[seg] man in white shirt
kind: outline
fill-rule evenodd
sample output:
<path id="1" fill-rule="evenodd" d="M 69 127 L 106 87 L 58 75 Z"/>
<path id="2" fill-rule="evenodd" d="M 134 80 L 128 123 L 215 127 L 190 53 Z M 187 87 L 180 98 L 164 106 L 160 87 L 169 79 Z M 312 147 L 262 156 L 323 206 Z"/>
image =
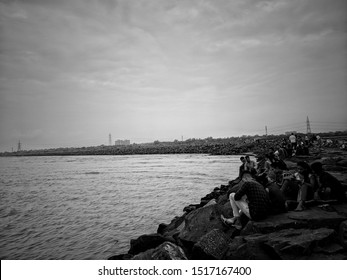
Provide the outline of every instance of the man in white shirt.
<path id="1" fill-rule="evenodd" d="M 289 139 L 293 149 L 297 148 L 296 147 L 296 137 L 293 132 L 292 134 L 291 132 L 291 136 L 290 134 Z"/>

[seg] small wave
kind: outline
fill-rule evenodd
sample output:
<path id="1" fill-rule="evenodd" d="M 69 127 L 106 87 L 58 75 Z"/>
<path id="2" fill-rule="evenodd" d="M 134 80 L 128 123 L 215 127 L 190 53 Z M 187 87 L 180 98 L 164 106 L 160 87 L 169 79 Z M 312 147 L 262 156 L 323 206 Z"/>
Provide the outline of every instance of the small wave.
<path id="1" fill-rule="evenodd" d="M 14 208 L 10 208 L 7 212 L 3 213 L 2 218 L 13 216 L 14 216 L 18 214 L 18 211 Z"/>
<path id="2" fill-rule="evenodd" d="M 89 175 L 96 175 L 101 173 L 96 171 L 90 171 L 92 172 L 87 172 L 84 174 Z"/>

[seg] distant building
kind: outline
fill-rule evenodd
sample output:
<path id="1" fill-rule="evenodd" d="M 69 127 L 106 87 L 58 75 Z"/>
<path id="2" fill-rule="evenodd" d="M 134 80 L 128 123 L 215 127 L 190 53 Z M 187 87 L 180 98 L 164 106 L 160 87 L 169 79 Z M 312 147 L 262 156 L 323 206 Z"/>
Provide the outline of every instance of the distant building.
<path id="1" fill-rule="evenodd" d="M 119 139 L 115 141 L 115 145 L 117 146 L 121 146 L 130 145 L 130 140 L 119 140 Z"/>

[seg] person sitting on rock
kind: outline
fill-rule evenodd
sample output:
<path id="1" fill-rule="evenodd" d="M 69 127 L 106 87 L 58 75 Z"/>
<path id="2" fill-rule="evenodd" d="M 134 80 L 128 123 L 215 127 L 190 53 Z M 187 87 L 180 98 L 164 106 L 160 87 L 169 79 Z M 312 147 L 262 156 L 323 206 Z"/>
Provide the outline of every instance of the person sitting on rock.
<path id="1" fill-rule="evenodd" d="M 305 209 L 305 202 L 308 200 L 313 199 L 314 195 L 314 192 L 317 187 L 317 180 L 315 175 L 313 174 L 309 164 L 304 161 L 301 161 L 297 163 L 297 167 L 298 173 L 295 174 L 296 181 L 299 187 L 297 202 L 298 201 L 297 209 L 296 207 L 295 211 L 301 211 Z"/>
<path id="2" fill-rule="evenodd" d="M 284 160 L 287 156 L 287 152 L 286 152 L 285 148 L 279 145 L 277 145 L 277 149 L 275 153 L 274 154 L 278 156 L 280 160 Z"/>
<path id="3" fill-rule="evenodd" d="M 249 171 L 252 175 L 255 175 L 256 173 L 256 164 L 252 159 L 251 161 L 249 155 L 246 155 L 245 158 L 246 161 L 244 167 L 245 165 L 245 170 Z"/>
<path id="4" fill-rule="evenodd" d="M 265 190 L 269 193 L 270 203 L 271 201 L 271 206 L 270 210 L 272 214 L 277 214 L 287 212 L 286 200 L 284 195 L 279 186 L 276 182 L 276 176 L 273 175 L 275 174 L 269 174 L 266 178 L 265 186 Z"/>
<path id="5" fill-rule="evenodd" d="M 296 201 L 297 199 L 299 188 L 299 186 L 296 181 L 295 178 L 294 174 L 288 171 L 289 172 L 283 172 L 282 177 L 282 182 L 280 188 L 287 202 L 288 201 Z"/>
<path id="6" fill-rule="evenodd" d="M 317 177 L 317 189 L 315 190 L 314 197 L 315 199 L 328 200 L 337 200 L 340 202 L 346 201 L 346 195 L 342 185 L 340 181 L 328 172 L 324 171 L 321 162 L 315 162 L 311 164 L 311 168 L 313 172 Z"/>
<path id="7" fill-rule="evenodd" d="M 274 155 L 272 154 L 265 154 L 265 158 L 264 167 L 260 173 L 257 175 L 260 176 L 264 174 L 264 173 L 268 174 L 269 172 L 273 171 Z"/>
<path id="8" fill-rule="evenodd" d="M 241 156 L 240 159 L 240 160 L 242 163 L 240 167 L 239 168 L 239 177 L 241 180 L 243 172 L 246 170 L 245 167 L 246 161 L 245 157 Z"/>
<path id="9" fill-rule="evenodd" d="M 301 211 L 305 209 L 305 202 L 308 200 L 313 199 L 314 190 L 317 188 L 317 181 L 316 177 L 312 172 L 310 166 L 305 161 L 301 161 L 297 163 L 297 173 L 293 174 L 289 173 L 283 173 L 283 182 L 281 187 L 281 191 L 282 191 L 288 203 L 293 200 L 296 200 L 298 203 L 295 211 Z"/>
<path id="10" fill-rule="evenodd" d="M 240 229 L 242 228 L 241 219 L 240 215 L 243 213 L 250 219 L 255 221 L 260 220 L 267 217 L 270 207 L 270 203 L 269 196 L 262 185 L 256 181 L 248 171 L 243 172 L 242 180 L 245 182 L 236 193 L 231 193 L 229 197 L 230 202 L 233 212 L 233 218 L 226 219 L 222 214 L 221 218 L 224 223 L 228 225 L 233 225 L 235 228 Z"/>
<path id="11" fill-rule="evenodd" d="M 276 175 L 276 182 L 281 184 L 282 178 L 283 171 L 289 170 L 285 162 L 279 158 L 279 156 L 275 154 L 271 164 L 273 172 L 272 173 L 275 173 Z M 268 172 L 268 176 L 270 174 L 271 172 Z"/>

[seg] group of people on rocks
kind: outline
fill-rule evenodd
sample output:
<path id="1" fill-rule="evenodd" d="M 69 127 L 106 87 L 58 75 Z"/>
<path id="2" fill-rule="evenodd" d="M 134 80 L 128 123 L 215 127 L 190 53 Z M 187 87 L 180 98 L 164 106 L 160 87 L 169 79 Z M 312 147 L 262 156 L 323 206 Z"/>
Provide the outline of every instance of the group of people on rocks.
<path id="1" fill-rule="evenodd" d="M 279 146 L 275 152 L 271 151 L 256 163 L 247 155 L 240 158 L 242 164 L 239 168 L 239 175 L 237 179 L 229 182 L 229 199 L 233 212 L 233 218 L 226 218 L 221 214 L 221 218 L 224 224 L 233 226 L 238 229 L 242 229 L 241 215 L 247 216 L 251 220 L 257 221 L 265 218 L 269 215 L 283 213 L 291 210 L 298 211 L 306 210 L 306 201 L 328 201 L 341 202 L 346 201 L 346 195 L 343 187 L 340 181 L 332 175 L 324 170 L 321 162 L 315 162 L 310 165 L 305 161 L 297 161 L 296 172 L 289 171 L 286 164 L 281 156 L 280 148 Z"/>
<path id="2" fill-rule="evenodd" d="M 279 145 L 285 154 L 285 157 L 290 157 L 296 155 L 309 155 L 309 149 L 313 144 L 317 142 L 318 144 L 318 139 L 320 139 L 319 135 L 310 137 L 308 135 L 302 136 L 294 135 L 296 134 L 292 133 L 291 134 L 288 139 L 284 138 L 283 139 L 281 144 Z"/>

